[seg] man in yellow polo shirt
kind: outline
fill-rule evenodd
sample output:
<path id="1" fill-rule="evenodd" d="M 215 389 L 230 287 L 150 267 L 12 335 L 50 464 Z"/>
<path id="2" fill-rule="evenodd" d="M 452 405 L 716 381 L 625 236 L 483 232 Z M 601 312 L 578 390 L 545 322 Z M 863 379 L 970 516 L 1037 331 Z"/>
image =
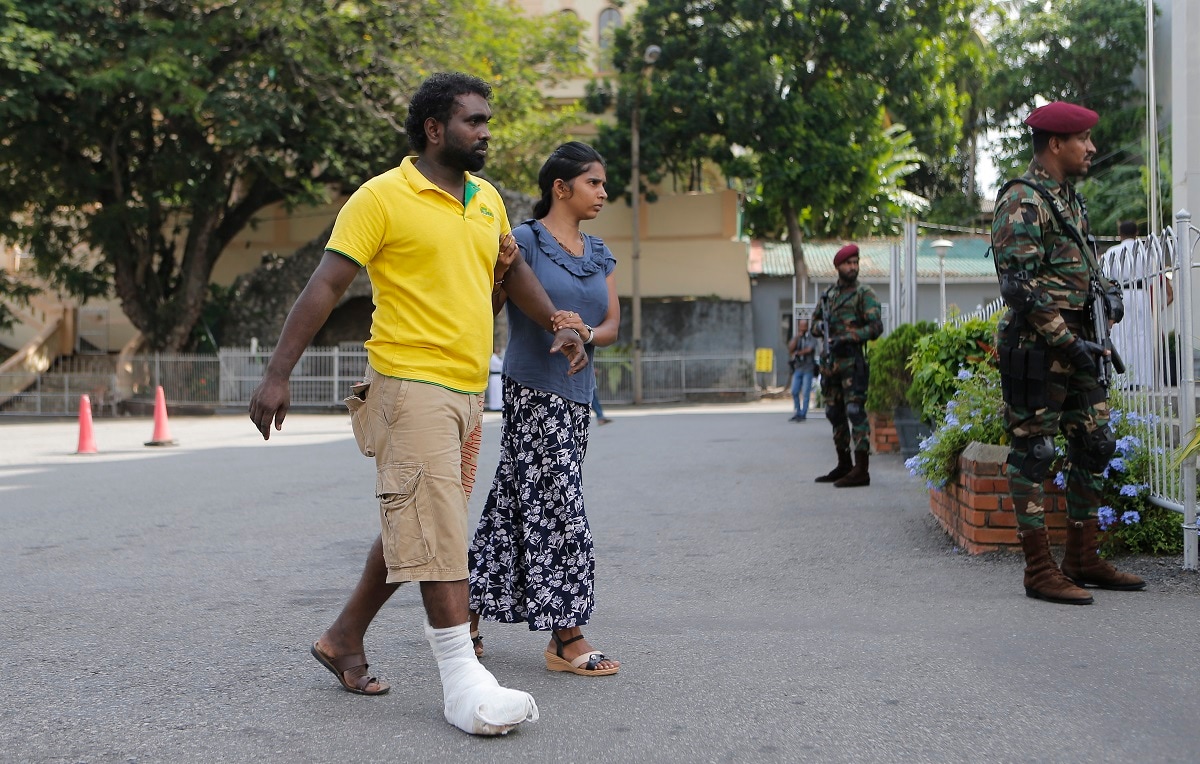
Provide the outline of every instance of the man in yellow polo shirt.
<path id="1" fill-rule="evenodd" d="M 477 661 L 470 641 L 467 584 L 467 501 L 478 448 L 470 437 L 480 424 L 492 341 L 491 293 L 502 282 L 509 298 L 550 332 L 554 307 L 522 257 L 517 257 L 502 199 L 488 182 L 470 174 L 483 168 L 489 139 L 491 87 L 474 76 L 441 73 L 421 84 L 410 105 L 405 128 L 417 156 L 366 182 L 341 209 L 322 260 L 290 312 L 263 379 L 251 398 L 250 416 L 265 439 L 281 426 L 290 402 L 288 382 L 293 367 L 362 266 L 371 278 L 374 307 L 366 377 L 348 400 L 359 449 L 376 459 L 381 535 L 372 546 L 360 581 L 338 618 L 312 646 L 311 653 L 350 692 L 372 696 L 388 692 L 389 685 L 369 675 L 362 638 L 375 615 L 401 582 L 419 581 L 427 619 L 425 628 L 442 676 L 445 719 L 469 734 L 505 734 L 520 722 L 537 719 L 537 708 L 530 694 L 502 687 Z M 587 364 L 580 336 L 567 328 L 556 333 L 551 351 L 567 354 L 573 374 Z"/>

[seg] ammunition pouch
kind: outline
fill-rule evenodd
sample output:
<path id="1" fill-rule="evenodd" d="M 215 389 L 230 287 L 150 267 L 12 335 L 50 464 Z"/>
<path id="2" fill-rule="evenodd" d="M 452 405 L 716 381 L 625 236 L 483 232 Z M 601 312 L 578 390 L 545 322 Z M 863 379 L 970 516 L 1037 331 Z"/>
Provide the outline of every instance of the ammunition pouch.
<path id="1" fill-rule="evenodd" d="M 999 347 L 999 368 L 1002 394 L 1004 402 L 1011 407 L 1019 409 L 1040 409 L 1048 406 L 1047 383 L 1049 375 L 1049 367 L 1046 349 L 1039 347 L 1029 348 L 1004 344 Z"/>
<path id="2" fill-rule="evenodd" d="M 865 396 L 867 392 L 869 383 L 869 365 L 860 350 L 854 360 L 854 369 L 852 375 L 852 383 L 851 387 L 854 394 L 861 396 Z M 860 349 L 862 346 L 854 346 Z"/>

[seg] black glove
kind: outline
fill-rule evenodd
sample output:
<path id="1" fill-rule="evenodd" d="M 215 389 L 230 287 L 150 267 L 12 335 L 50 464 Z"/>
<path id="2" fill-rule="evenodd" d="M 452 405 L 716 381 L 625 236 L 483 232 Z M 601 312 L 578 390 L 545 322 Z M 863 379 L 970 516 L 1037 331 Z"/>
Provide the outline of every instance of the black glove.
<path id="1" fill-rule="evenodd" d="M 824 321 L 815 321 L 809 334 L 815 337 L 819 337 L 823 335 L 825 330 L 825 325 Z"/>
<path id="2" fill-rule="evenodd" d="M 1077 369 L 1094 373 L 1096 369 L 1095 355 L 1103 353 L 1103 348 L 1096 343 L 1078 338 L 1064 348 L 1065 353 L 1070 361 Z"/>

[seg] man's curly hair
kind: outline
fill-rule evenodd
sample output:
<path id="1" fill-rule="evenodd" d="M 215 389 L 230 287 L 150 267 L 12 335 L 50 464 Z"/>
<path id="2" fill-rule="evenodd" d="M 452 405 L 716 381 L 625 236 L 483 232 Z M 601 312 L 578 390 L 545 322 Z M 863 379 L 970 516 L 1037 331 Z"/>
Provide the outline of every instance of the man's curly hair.
<path id="1" fill-rule="evenodd" d="M 457 96 L 471 93 L 480 95 L 485 99 L 490 100 L 492 92 L 491 86 L 483 80 L 474 76 L 456 72 L 436 73 L 425 80 L 411 99 L 408 114 L 405 121 L 405 128 L 410 145 L 419 154 L 425 150 L 427 142 L 424 126 L 426 119 L 433 118 L 443 124 L 448 123 Z"/>

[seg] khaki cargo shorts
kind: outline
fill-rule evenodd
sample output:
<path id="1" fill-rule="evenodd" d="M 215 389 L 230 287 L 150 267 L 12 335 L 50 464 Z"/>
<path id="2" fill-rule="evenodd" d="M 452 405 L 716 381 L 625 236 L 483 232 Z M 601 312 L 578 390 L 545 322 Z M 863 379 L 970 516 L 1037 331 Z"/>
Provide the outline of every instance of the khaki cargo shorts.
<path id="1" fill-rule="evenodd" d="M 354 386 L 346 403 L 350 411 L 355 437 L 362 453 L 376 459 L 383 555 L 388 569 L 387 583 L 415 581 L 456 581 L 468 578 L 468 501 L 474 481 L 481 437 L 483 405 L 482 395 L 461 393 L 437 385 L 379 375 L 368 366 L 363 383 Z"/>

